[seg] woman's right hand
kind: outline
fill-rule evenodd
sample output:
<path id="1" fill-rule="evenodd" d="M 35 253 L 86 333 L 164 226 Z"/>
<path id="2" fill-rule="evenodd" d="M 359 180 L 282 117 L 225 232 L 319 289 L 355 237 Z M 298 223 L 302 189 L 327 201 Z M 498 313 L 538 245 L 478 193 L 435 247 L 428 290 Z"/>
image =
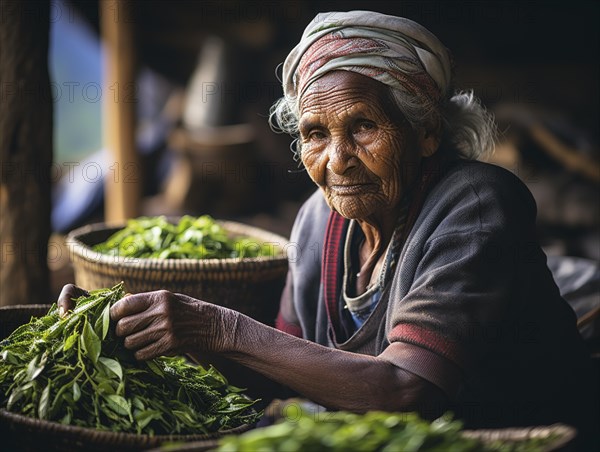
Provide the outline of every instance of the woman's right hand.
<path id="1" fill-rule="evenodd" d="M 75 307 L 75 302 L 74 300 L 82 296 L 89 296 L 89 292 L 73 284 L 66 284 L 62 289 L 57 302 L 58 307 L 60 316 L 63 317 L 71 310 Z"/>
<path id="2" fill-rule="evenodd" d="M 124 338 L 125 347 L 135 352 L 135 357 L 139 360 L 145 360 L 161 356 L 173 356 L 191 353 L 195 355 L 206 353 L 217 354 L 233 350 L 235 343 L 235 332 L 240 314 L 230 309 L 193 298 L 183 294 L 178 294 L 163 290 L 133 294 L 127 294 L 110 308 L 110 319 L 116 323 L 115 330 L 116 335 Z"/>

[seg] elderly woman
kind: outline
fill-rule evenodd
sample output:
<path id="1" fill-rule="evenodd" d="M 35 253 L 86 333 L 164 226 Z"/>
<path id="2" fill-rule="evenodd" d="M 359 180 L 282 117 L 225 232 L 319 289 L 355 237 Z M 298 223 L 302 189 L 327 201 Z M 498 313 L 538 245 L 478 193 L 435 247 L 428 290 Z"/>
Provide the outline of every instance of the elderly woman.
<path id="1" fill-rule="evenodd" d="M 301 251 L 291 261 L 276 329 L 221 306 L 164 291 L 128 295 L 111 308 L 111 318 L 117 322 L 116 331 L 139 359 L 172 354 L 218 355 L 253 370 L 325 407 L 363 412 L 369 410 L 416 410 L 430 417 L 451 409 L 470 426 L 536 425 L 562 421 L 580 425 L 586 396 L 583 392 L 588 359 L 577 330 L 575 315 L 560 295 L 534 236 L 535 204 L 529 192 L 515 176 L 499 168 L 473 160 L 493 147 L 495 125 L 471 94 L 452 92 L 451 57 L 435 36 L 412 20 L 364 11 L 317 14 L 283 64 L 284 97 L 273 106 L 271 118 L 281 129 L 297 136 L 296 152 L 318 189 L 300 210 L 291 235 Z M 67 285 L 59 301 L 66 307 L 78 289 Z"/>

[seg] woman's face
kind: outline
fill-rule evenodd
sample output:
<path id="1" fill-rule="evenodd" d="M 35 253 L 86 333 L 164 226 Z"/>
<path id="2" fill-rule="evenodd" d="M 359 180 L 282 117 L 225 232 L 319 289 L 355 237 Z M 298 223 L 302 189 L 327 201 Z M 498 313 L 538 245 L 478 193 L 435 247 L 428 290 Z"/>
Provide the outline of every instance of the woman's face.
<path id="1" fill-rule="evenodd" d="M 425 139 L 412 129 L 406 120 L 401 117 L 392 119 L 384 85 L 365 76 L 347 71 L 334 71 L 317 80 L 307 89 L 300 102 L 300 117 L 299 126 L 301 145 L 301 159 L 311 178 L 323 191 L 328 205 L 346 218 L 361 219 L 373 218 L 380 221 L 395 214 L 402 196 L 417 174 Z"/>

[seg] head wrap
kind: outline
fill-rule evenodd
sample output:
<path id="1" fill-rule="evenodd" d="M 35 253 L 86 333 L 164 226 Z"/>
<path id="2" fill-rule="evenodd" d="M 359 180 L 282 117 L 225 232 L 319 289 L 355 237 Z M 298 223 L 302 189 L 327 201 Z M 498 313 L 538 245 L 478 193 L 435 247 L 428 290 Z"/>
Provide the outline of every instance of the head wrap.
<path id="1" fill-rule="evenodd" d="M 450 54 L 440 41 L 429 31 L 415 22 L 408 19 L 367 11 L 319 13 L 307 26 L 298 45 L 291 51 L 284 62 L 282 78 L 284 94 L 289 97 L 301 97 L 310 84 L 330 71 L 345 70 L 358 73 L 379 81 L 393 88 L 405 89 L 432 102 L 436 102 L 445 97 L 449 88 L 451 73 Z"/>

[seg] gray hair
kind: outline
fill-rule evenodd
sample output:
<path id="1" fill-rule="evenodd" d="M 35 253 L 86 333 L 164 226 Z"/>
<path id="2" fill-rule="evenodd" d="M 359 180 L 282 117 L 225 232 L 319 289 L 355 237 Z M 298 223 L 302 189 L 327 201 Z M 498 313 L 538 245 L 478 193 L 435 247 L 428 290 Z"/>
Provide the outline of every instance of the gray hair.
<path id="1" fill-rule="evenodd" d="M 441 143 L 440 147 L 455 151 L 459 157 L 473 160 L 484 157 L 493 152 L 497 136 L 497 129 L 493 117 L 481 104 L 478 98 L 470 91 L 457 91 L 450 97 L 438 105 L 417 96 L 408 91 L 393 88 L 389 88 L 398 109 L 415 130 L 422 129 L 428 130 L 436 124 L 441 124 Z M 273 131 L 287 133 L 294 138 L 291 147 L 297 161 L 300 157 L 301 147 L 298 137 L 299 133 L 298 126 L 300 114 L 298 97 L 283 96 L 272 105 L 269 115 L 269 123 Z"/>

